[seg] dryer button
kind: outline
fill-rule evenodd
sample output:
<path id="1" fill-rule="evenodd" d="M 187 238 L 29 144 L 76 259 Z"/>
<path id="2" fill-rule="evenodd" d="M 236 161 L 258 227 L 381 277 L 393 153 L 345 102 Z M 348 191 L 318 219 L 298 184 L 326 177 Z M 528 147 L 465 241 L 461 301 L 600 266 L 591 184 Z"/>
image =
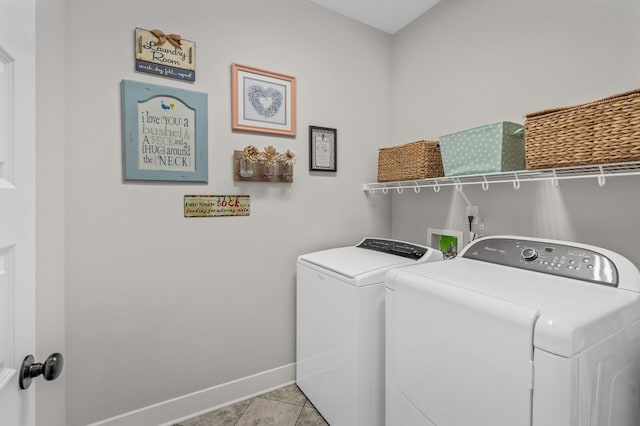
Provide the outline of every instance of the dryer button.
<path id="1" fill-rule="evenodd" d="M 526 261 L 531 261 L 535 260 L 538 256 L 538 252 L 535 249 L 531 248 L 526 248 L 521 251 L 521 258 Z"/>

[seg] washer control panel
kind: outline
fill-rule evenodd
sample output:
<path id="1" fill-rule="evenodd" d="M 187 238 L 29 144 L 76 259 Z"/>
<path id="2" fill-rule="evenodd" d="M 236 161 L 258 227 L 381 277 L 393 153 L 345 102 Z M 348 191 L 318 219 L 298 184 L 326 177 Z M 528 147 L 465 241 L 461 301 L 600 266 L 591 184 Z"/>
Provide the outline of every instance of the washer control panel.
<path id="1" fill-rule="evenodd" d="M 603 254 L 580 247 L 536 241 L 499 238 L 491 238 L 476 242 L 466 250 L 462 257 L 523 269 L 581 280 L 614 287 L 618 287 L 618 272 L 612 261 Z"/>
<path id="2" fill-rule="evenodd" d="M 427 252 L 428 248 L 400 241 L 374 238 L 366 238 L 356 246 L 358 247 L 386 253 L 412 259 L 417 260 L 423 257 Z"/>

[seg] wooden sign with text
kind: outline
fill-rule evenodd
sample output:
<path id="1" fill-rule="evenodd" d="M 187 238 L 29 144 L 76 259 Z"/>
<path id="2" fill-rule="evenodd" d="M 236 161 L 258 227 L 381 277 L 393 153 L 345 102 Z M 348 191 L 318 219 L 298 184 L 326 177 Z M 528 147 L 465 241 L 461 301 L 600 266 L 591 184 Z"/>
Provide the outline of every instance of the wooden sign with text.
<path id="1" fill-rule="evenodd" d="M 231 216 L 249 216 L 250 212 L 250 196 L 244 195 L 184 195 L 184 217 L 208 217 Z"/>
<path id="2" fill-rule="evenodd" d="M 147 30 L 136 27 L 135 34 L 135 49 L 136 71 L 153 74 L 176 79 L 190 81 L 195 81 L 195 42 L 183 39 L 178 34 L 165 34 L 159 30 Z"/>
<path id="3" fill-rule="evenodd" d="M 193 91 L 155 85 L 127 80 L 122 80 L 123 137 L 124 157 L 124 180 L 146 180 L 204 182 L 208 181 L 207 104 L 207 94 Z"/>

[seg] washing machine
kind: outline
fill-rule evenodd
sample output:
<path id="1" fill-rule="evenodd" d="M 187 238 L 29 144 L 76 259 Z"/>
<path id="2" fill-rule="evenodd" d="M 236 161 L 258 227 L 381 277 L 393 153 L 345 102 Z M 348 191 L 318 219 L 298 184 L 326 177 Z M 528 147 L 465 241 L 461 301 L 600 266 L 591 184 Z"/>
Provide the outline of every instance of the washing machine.
<path id="1" fill-rule="evenodd" d="M 358 245 L 331 249 L 302 255 L 297 258 L 297 298 L 296 383 L 326 420 L 333 426 L 375 426 L 384 424 L 384 286 L 385 273 L 392 268 L 432 262 L 442 259 L 442 253 L 438 250 L 406 242 L 380 238 L 365 238 Z"/>
<path id="2" fill-rule="evenodd" d="M 453 260 L 388 272 L 386 286 L 387 426 L 427 425 L 446 426 L 639 426 L 640 420 L 640 272 L 629 260 L 611 251 L 583 244 L 531 238 L 503 236 L 483 238 L 470 244 Z"/>

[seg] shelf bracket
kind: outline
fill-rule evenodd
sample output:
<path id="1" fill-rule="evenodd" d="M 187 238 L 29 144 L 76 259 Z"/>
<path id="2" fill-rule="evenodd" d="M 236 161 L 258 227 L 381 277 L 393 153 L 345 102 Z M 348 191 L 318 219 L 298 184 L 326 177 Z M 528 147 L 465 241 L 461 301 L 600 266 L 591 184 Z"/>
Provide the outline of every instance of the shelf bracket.
<path id="1" fill-rule="evenodd" d="M 457 177 L 456 179 L 455 177 L 455 187 L 457 191 L 462 191 L 462 185 Z"/>
<path id="2" fill-rule="evenodd" d="M 514 171 L 514 176 L 515 180 L 513 181 L 513 185 L 516 190 L 518 190 L 520 187 L 520 182 L 519 178 L 516 171 L 515 173 Z"/>
<path id="3" fill-rule="evenodd" d="M 483 191 L 487 191 L 489 188 L 489 182 L 487 180 L 486 176 L 483 176 L 484 181 L 481 183 Z"/>
<path id="4" fill-rule="evenodd" d="M 399 185 L 396 189 L 396 190 L 398 194 L 402 194 L 403 192 L 403 188 L 400 186 Z"/>
<path id="5" fill-rule="evenodd" d="M 440 187 L 439 183 L 436 179 L 434 186 L 433 187 L 435 193 L 439 192 L 441 188 Z"/>
<path id="6" fill-rule="evenodd" d="M 553 186 L 557 188 L 559 186 L 559 182 L 556 171 L 557 170 L 553 169 L 553 178 L 551 179 L 552 181 Z"/>
<path id="7" fill-rule="evenodd" d="M 604 187 L 606 183 L 606 179 L 602 165 L 600 165 L 599 168 L 600 173 L 598 177 L 598 184 L 600 187 Z"/>
<path id="8" fill-rule="evenodd" d="M 413 187 L 415 193 L 420 193 L 421 188 L 420 187 L 417 181 L 414 181 L 415 184 L 414 189 Z"/>
<path id="9" fill-rule="evenodd" d="M 459 192 L 460 194 L 463 198 L 466 204 L 466 206 L 471 207 L 472 207 L 472 204 L 466 195 L 464 191 L 460 190 Z"/>

